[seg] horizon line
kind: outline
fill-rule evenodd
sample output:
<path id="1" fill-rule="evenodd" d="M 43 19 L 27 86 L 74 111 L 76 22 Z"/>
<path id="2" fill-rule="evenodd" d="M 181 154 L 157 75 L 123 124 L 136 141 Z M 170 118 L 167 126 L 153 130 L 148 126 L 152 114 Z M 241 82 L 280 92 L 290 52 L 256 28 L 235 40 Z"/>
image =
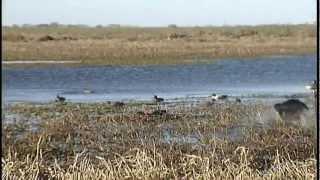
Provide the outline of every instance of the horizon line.
<path id="1" fill-rule="evenodd" d="M 114 23 L 108 24 L 98 24 L 94 25 L 78 23 L 60 23 L 56 22 L 44 23 L 22 23 L 16 24 L 18 23 L 6 24 L 2 24 L 2 27 L 11 27 L 15 26 L 20 27 L 26 27 L 31 26 L 29 27 L 40 26 L 47 26 L 51 27 L 58 26 L 56 27 L 67 26 L 73 26 L 94 27 L 99 27 L 97 26 L 104 27 L 154 27 L 167 27 L 172 26 L 172 28 L 187 27 L 226 27 L 247 26 L 269 26 L 276 25 L 274 26 L 289 25 L 316 25 L 318 21 L 305 21 L 307 22 L 291 23 L 270 23 L 262 24 L 264 23 L 258 24 L 229 24 L 215 25 L 211 24 L 203 25 L 182 25 L 171 23 L 170 23 L 166 25 L 144 25 L 124 24 L 118 24 Z"/>

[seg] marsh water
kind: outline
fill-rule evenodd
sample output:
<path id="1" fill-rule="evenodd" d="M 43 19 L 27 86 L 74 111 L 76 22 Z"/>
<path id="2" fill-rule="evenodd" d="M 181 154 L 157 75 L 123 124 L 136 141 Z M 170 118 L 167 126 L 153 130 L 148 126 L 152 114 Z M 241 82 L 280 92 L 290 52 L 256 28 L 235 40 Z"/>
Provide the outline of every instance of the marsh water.
<path id="1" fill-rule="evenodd" d="M 2 73 L 4 81 L 3 80 L 4 99 L 6 103 L 15 102 L 48 102 L 54 100 L 56 95 L 59 94 L 66 97 L 68 101 L 77 102 L 126 101 L 135 100 L 150 100 L 155 94 L 164 98 L 172 101 L 180 99 L 189 100 L 196 98 L 206 97 L 212 93 L 221 94 L 227 94 L 230 96 L 238 96 L 244 98 L 255 98 L 292 96 L 304 96 L 302 95 L 309 92 L 303 86 L 315 79 L 316 69 L 316 55 L 306 55 L 304 56 L 279 56 L 263 57 L 247 59 L 229 59 L 213 61 L 207 64 L 167 65 L 131 66 L 67 67 L 57 66 L 25 68 L 20 68 L 4 67 Z"/>

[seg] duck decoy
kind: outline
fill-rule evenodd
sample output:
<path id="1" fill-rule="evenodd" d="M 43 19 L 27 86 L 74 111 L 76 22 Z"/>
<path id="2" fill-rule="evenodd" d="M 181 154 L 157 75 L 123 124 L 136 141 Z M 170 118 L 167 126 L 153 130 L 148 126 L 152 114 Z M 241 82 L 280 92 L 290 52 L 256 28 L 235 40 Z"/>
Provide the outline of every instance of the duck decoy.
<path id="1" fill-rule="evenodd" d="M 215 101 L 218 100 L 224 100 L 228 98 L 228 96 L 226 95 L 222 95 L 212 94 L 211 97 L 211 99 Z"/>
<path id="2" fill-rule="evenodd" d="M 154 95 L 154 100 L 158 103 L 159 103 L 164 101 L 164 99 L 159 97 L 156 95 Z"/>
<path id="3" fill-rule="evenodd" d="M 56 102 L 64 102 L 66 99 L 67 98 L 57 95 L 56 98 Z"/>

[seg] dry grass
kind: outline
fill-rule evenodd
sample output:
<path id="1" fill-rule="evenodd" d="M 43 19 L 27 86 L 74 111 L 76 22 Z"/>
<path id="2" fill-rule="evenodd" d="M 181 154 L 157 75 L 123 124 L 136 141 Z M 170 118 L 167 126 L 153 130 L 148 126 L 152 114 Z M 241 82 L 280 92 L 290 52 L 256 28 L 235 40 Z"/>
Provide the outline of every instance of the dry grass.
<path id="1" fill-rule="evenodd" d="M 314 179 L 316 170 L 314 134 L 299 127 L 286 126 L 277 121 L 271 126 L 257 127 L 252 121 L 268 107 L 261 104 L 254 104 L 242 105 L 231 103 L 220 105 L 207 106 L 162 105 L 160 109 L 167 109 L 167 113 L 161 115 L 151 114 L 160 107 L 156 105 L 143 103 L 130 104 L 121 109 L 106 103 L 86 104 L 51 104 L 37 105 L 19 104 L 9 108 L 10 112 L 22 115 L 27 118 L 14 123 L 5 123 L 3 129 L 3 144 L 2 148 L 4 155 L 2 159 L 3 173 L 3 178 L 32 179 L 36 177 L 43 178 L 74 179 L 78 178 L 85 179 Z M 245 125 L 243 132 L 236 135 L 242 138 L 235 140 L 229 139 L 232 135 L 228 131 Z M 182 137 L 195 139 L 195 141 L 181 141 Z M 169 135 L 174 141 L 170 141 L 165 138 Z M 142 111 L 147 113 L 137 113 Z"/>
<path id="2" fill-rule="evenodd" d="M 201 59 L 211 59 L 227 57 L 248 57 L 268 55 L 295 54 L 303 54 L 316 52 L 316 25 L 289 25 L 271 26 L 257 26 L 249 27 L 245 26 L 229 27 L 205 27 L 183 28 L 89 28 L 56 27 L 38 28 L 33 27 L 27 28 L 4 28 L 4 47 L 2 51 L 6 60 L 80 60 L 85 64 L 173 64 L 195 62 Z"/>

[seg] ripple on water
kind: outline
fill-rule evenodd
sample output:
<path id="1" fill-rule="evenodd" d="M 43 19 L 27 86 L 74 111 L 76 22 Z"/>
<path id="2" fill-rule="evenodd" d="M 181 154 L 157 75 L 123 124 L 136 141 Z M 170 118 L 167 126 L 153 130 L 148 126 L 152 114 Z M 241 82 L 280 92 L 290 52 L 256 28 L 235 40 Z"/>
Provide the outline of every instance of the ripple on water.
<path id="1" fill-rule="evenodd" d="M 150 100 L 155 94 L 170 100 L 177 98 L 205 97 L 213 93 L 222 94 L 246 98 L 260 98 L 277 96 L 294 95 L 301 93 L 307 93 L 304 86 L 315 79 L 316 69 L 316 58 L 313 54 L 306 56 L 285 56 L 265 57 L 255 58 L 254 60 L 236 59 L 221 60 L 214 63 L 208 64 L 172 65 L 136 66 L 113 66 L 85 67 L 65 67 L 19 68 L 4 68 L 2 73 L 4 77 L 4 81 L 5 85 L 4 90 L 5 101 L 19 101 L 46 102 L 54 100 L 55 96 L 58 94 L 64 95 L 69 101 L 80 102 L 92 102 L 114 100 L 114 101 L 129 100 Z M 89 91 L 93 93 L 85 93 Z"/>

